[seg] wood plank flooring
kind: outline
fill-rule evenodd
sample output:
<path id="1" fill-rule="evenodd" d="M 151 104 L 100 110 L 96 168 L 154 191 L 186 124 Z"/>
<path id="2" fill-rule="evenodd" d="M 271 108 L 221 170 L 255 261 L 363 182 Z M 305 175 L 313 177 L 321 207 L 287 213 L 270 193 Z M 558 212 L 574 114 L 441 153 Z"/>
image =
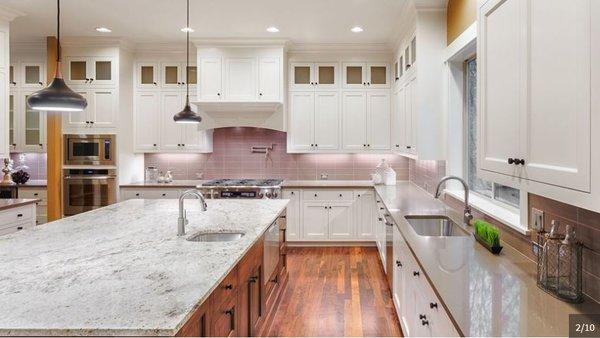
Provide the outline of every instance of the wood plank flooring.
<path id="1" fill-rule="evenodd" d="M 272 336 L 401 336 L 401 331 L 385 276 L 375 247 L 330 247 L 326 248 L 288 248 L 288 260 L 289 282 L 268 334 Z"/>

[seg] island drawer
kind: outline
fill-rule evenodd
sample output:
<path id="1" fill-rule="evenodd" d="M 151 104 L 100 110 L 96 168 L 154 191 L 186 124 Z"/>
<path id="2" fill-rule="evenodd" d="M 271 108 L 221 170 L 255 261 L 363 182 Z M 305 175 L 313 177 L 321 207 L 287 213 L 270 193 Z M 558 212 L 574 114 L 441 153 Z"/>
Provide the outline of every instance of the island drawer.
<path id="1" fill-rule="evenodd" d="M 28 206 L 20 207 L 9 209 L 5 211 L 0 212 L 0 229 L 11 227 L 15 226 L 15 224 L 24 222 L 30 220 L 34 217 L 34 209 L 29 204 Z"/>
<path id="2" fill-rule="evenodd" d="M 41 188 L 20 187 L 22 188 L 19 188 L 18 193 L 19 198 L 30 199 L 40 199 L 39 205 L 46 205 L 47 203 L 47 190 L 42 188 Z"/>
<path id="3" fill-rule="evenodd" d="M 236 266 L 225 278 L 217 287 L 212 294 L 213 296 L 214 306 L 217 307 L 235 297 L 237 293 L 238 283 L 238 266 Z"/>
<path id="4" fill-rule="evenodd" d="M 218 337 L 233 337 L 238 335 L 237 328 L 237 317 L 241 315 L 237 303 L 237 299 L 235 296 L 234 298 L 222 303 L 218 306 L 214 305 L 214 311 L 212 315 L 212 325 L 211 336 Z M 215 297 L 213 300 L 217 300 Z"/>
<path id="5" fill-rule="evenodd" d="M 355 198 L 352 190 L 341 190 L 319 189 L 314 190 L 304 190 L 303 195 L 303 200 L 308 201 L 351 201 Z"/>
<path id="6" fill-rule="evenodd" d="M 31 226 L 31 221 L 27 221 L 19 224 L 14 224 L 11 226 L 2 228 L 1 226 L 0 228 L 0 236 L 8 234 L 22 230 L 27 228 Z"/>

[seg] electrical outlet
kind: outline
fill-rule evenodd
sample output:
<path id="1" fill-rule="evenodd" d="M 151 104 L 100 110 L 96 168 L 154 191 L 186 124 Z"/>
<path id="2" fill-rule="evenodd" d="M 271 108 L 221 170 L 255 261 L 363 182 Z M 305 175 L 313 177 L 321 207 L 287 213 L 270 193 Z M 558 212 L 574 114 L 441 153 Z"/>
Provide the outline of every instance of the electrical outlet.
<path id="1" fill-rule="evenodd" d="M 538 232 L 543 230 L 544 228 L 544 211 L 535 208 L 531 208 L 531 221 L 533 230 L 538 231 Z"/>

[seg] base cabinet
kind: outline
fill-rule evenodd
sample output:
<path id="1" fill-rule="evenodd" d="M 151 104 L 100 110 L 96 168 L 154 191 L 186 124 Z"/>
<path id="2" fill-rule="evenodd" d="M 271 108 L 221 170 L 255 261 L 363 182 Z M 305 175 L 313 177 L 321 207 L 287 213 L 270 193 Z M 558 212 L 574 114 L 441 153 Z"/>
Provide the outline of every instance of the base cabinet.
<path id="1" fill-rule="evenodd" d="M 176 336 L 200 337 L 215 336 L 213 337 L 264 336 L 268 330 L 287 282 L 287 275 L 285 251 L 286 243 L 286 218 L 284 213 L 276 220 L 279 233 L 279 258 L 269 279 L 265 275 L 263 263 L 264 259 L 265 236 L 259 239 L 239 262 L 192 315 L 178 332 Z"/>
<path id="2" fill-rule="evenodd" d="M 301 191 L 299 190 L 284 190 L 282 194 L 282 199 L 289 199 L 290 201 L 287 208 L 287 228 L 286 233 L 288 241 L 295 241 L 300 239 L 300 219 L 301 209 L 300 211 L 301 195 L 300 197 Z"/>

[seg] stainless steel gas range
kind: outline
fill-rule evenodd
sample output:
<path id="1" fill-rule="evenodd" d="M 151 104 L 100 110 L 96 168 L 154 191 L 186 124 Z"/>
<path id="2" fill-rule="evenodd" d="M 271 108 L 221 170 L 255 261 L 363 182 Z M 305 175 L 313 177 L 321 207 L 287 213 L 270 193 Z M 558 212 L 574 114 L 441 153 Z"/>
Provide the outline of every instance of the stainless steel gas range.
<path id="1" fill-rule="evenodd" d="M 281 197 L 281 188 L 282 180 L 278 179 L 215 179 L 207 182 L 197 187 L 206 198 L 219 199 L 239 198 L 246 199 L 260 199 L 264 198 L 269 199 L 276 199 Z"/>

